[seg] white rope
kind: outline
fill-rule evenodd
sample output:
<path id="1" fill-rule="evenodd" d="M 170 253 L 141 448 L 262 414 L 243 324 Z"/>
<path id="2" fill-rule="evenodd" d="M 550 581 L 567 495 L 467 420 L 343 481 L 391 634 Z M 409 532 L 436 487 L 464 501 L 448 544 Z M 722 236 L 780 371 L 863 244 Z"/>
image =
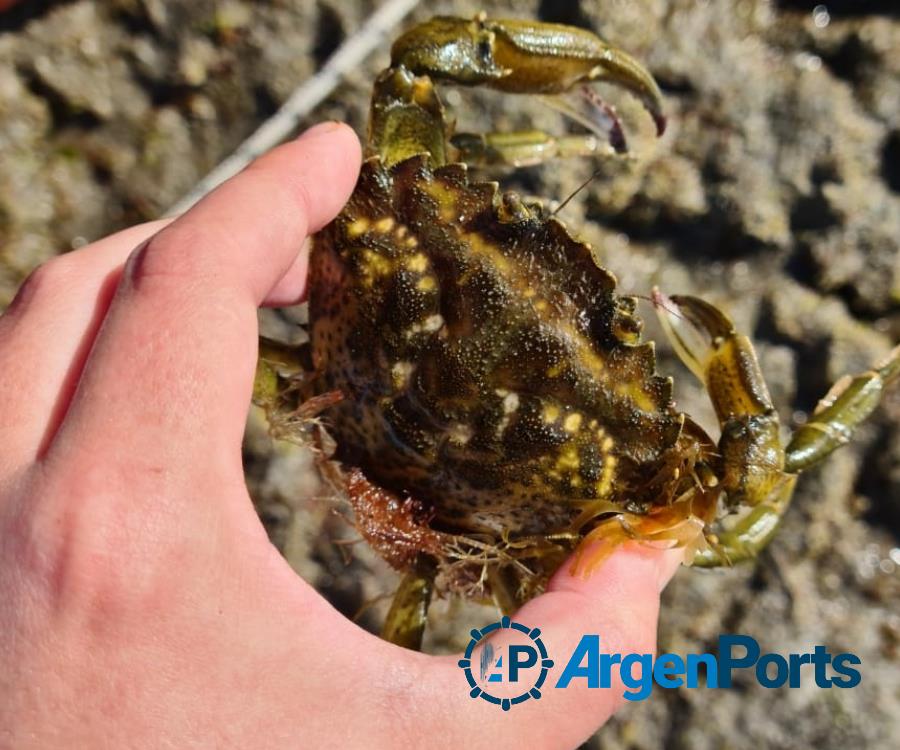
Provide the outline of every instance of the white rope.
<path id="1" fill-rule="evenodd" d="M 278 111 L 266 121 L 229 156 L 195 185 L 193 189 L 168 210 L 167 216 L 182 213 L 223 182 L 237 173 L 257 157 L 288 138 L 294 133 L 301 119 L 307 115 L 336 88 L 345 74 L 362 63 L 378 46 L 399 22 L 418 4 L 419 0 L 387 0 L 367 21 L 358 32 L 346 40 L 333 54 L 317 74 L 299 86 Z"/>

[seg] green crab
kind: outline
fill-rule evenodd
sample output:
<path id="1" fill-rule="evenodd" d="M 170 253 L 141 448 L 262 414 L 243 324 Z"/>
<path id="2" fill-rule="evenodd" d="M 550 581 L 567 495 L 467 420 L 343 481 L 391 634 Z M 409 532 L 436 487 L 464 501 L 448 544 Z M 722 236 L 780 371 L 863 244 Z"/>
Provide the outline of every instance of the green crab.
<path id="1" fill-rule="evenodd" d="M 385 626 L 385 638 L 417 648 L 432 591 L 493 599 L 506 613 L 534 594 L 572 551 L 579 548 L 578 567 L 587 573 L 622 542 L 632 539 L 684 548 L 686 563 L 716 567 L 751 558 L 769 542 L 790 501 L 798 475 L 848 441 L 855 427 L 874 410 L 886 386 L 900 375 L 900 347 L 867 372 L 840 380 L 786 444 L 751 343 L 717 308 L 695 297 L 652 295 L 673 347 L 709 392 L 721 429 L 717 440 L 674 407 L 671 380 L 656 373 L 653 343 L 641 343 L 635 298 L 617 295 L 615 277 L 599 264 L 600 253 L 577 239 L 538 205 L 468 177 L 466 163 L 535 163 L 551 157 L 623 151 L 626 143 L 615 113 L 587 85 L 598 80 L 620 85 L 640 99 L 661 134 L 665 127 L 662 96 L 652 76 L 635 59 L 582 28 L 479 16 L 473 19 L 435 18 L 403 34 L 392 46 L 390 67 L 377 77 L 372 98 L 368 152 L 355 192 L 339 216 L 313 239 L 309 276 L 309 344 L 296 350 L 263 340 L 255 394 L 278 434 L 315 447 L 325 476 L 352 502 L 358 531 L 389 562 L 405 575 Z M 452 134 L 434 82 L 544 95 L 594 130 L 593 134 L 556 137 L 540 132 Z"/>

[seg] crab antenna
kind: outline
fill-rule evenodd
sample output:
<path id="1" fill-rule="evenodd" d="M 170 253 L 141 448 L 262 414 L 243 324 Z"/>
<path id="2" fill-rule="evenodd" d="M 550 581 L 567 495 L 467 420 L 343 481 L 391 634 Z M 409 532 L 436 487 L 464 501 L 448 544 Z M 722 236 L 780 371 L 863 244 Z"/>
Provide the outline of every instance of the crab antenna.
<path id="1" fill-rule="evenodd" d="M 550 215 L 555 216 L 580 192 L 584 189 L 595 179 L 600 175 L 601 169 L 597 167 L 590 176 L 573 191 Z"/>

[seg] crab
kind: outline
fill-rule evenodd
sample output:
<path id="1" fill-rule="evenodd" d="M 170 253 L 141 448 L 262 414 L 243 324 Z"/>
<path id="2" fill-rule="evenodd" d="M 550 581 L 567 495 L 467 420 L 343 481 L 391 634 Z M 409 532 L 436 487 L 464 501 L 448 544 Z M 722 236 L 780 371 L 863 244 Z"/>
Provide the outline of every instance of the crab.
<path id="1" fill-rule="evenodd" d="M 624 541 L 680 547 L 686 563 L 705 567 L 729 565 L 752 558 L 769 542 L 789 504 L 798 476 L 848 441 L 855 427 L 875 409 L 886 386 L 900 375 L 900 346 L 867 372 L 842 378 L 786 443 L 751 343 L 718 308 L 698 298 L 653 292 L 652 300 L 675 351 L 707 390 L 721 429 L 716 439 L 674 405 L 671 380 L 657 373 L 653 343 L 643 343 L 635 298 L 617 294 L 615 277 L 600 265 L 600 253 L 573 236 L 538 204 L 469 177 L 466 163 L 535 163 L 555 156 L 615 154 L 628 148 L 616 113 L 588 85 L 606 81 L 635 94 L 663 133 L 663 98 L 652 76 L 637 60 L 584 29 L 520 20 L 491 20 L 482 14 L 472 19 L 438 17 L 414 27 L 393 42 L 391 64 L 375 81 L 365 162 L 353 195 L 338 217 L 314 237 L 309 264 L 309 342 L 299 349 L 262 340 L 254 398 L 266 409 L 274 433 L 314 447 L 327 480 L 350 500 L 360 534 L 403 575 L 383 636 L 400 645 L 419 647 L 433 592 L 491 599 L 507 614 L 537 592 L 575 549 L 578 569 L 587 575 Z M 594 132 L 554 137 L 541 132 L 453 134 L 434 82 L 545 96 Z"/>

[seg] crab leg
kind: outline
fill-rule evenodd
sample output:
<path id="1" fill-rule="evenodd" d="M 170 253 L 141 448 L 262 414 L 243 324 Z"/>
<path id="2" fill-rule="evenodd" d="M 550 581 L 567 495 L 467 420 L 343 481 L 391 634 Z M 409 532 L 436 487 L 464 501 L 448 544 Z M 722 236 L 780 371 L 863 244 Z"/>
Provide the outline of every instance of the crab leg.
<path id="1" fill-rule="evenodd" d="M 260 335 L 257 365 L 253 388 L 253 402 L 271 412 L 279 408 L 287 408 L 286 400 L 287 381 L 312 370 L 311 356 L 308 343 L 291 346 Z"/>
<path id="2" fill-rule="evenodd" d="M 434 566 L 425 558 L 420 558 L 416 565 L 404 575 L 398 588 L 393 597 L 391 606 L 382 628 L 381 637 L 387 641 L 412 650 L 420 650 L 424 631 L 427 621 L 427 614 L 431 598 L 435 573 Z"/>
<path id="3" fill-rule="evenodd" d="M 615 154 L 615 148 L 593 135 L 576 135 L 554 136 L 538 130 L 527 130 L 502 133 L 457 133 L 451 139 L 451 144 L 458 150 L 457 159 L 471 165 L 485 166 L 508 165 L 516 167 L 535 165 L 551 159 Z"/>
<path id="4" fill-rule="evenodd" d="M 404 67 L 392 67 L 382 72 L 375 82 L 371 106 L 367 151 L 371 155 L 379 155 L 386 166 L 391 166 L 417 154 L 426 153 L 430 155 L 433 166 L 446 164 L 446 137 L 443 107 L 429 77 L 418 77 Z"/>
<path id="5" fill-rule="evenodd" d="M 696 555 L 694 565 L 709 566 L 728 564 L 752 557 L 768 543 L 791 499 L 797 474 L 815 465 L 849 441 L 855 428 L 875 410 L 886 388 L 900 377 L 900 346 L 895 347 L 881 362 L 867 372 L 842 378 L 819 403 L 810 420 L 796 431 L 786 449 L 782 449 L 778 434 L 778 423 L 749 340 L 736 334 L 730 321 L 713 306 L 693 297 L 665 297 L 655 291 L 654 298 L 662 323 L 682 360 L 706 384 L 723 428 L 719 448 L 722 458 L 722 486 L 731 507 L 751 508 L 730 528 L 712 540 L 711 548 Z M 711 343 L 701 342 L 701 336 L 711 337 Z"/>
<path id="6" fill-rule="evenodd" d="M 749 338 L 736 332 L 731 321 L 717 308 L 695 297 L 676 296 L 666 299 L 656 291 L 654 297 L 663 324 L 679 356 L 706 386 L 722 431 L 718 446 L 722 461 L 721 474 L 722 489 L 727 492 L 730 505 L 758 505 L 779 485 L 784 474 L 784 452 L 780 439 L 780 424 Z"/>
<path id="7" fill-rule="evenodd" d="M 846 376 L 837 382 L 819 403 L 810 420 L 794 432 L 786 451 L 786 471 L 800 472 L 822 461 L 833 451 L 849 442 L 855 428 L 872 413 L 880 401 L 886 387 L 900 377 L 900 346 L 897 346 L 871 370 L 855 376 Z"/>
<path id="8" fill-rule="evenodd" d="M 720 535 L 706 534 L 712 547 L 695 555 L 694 564 L 705 566 L 726 565 L 755 556 L 769 541 L 792 496 L 796 478 L 785 470 L 785 455 L 780 438 L 780 426 L 750 340 L 736 332 L 731 321 L 717 308 L 695 297 L 681 296 L 665 297 L 655 290 L 654 299 L 662 324 L 678 355 L 706 386 L 723 432 L 718 444 L 720 458 L 718 474 L 727 506 L 742 513 L 737 522 Z"/>
<path id="9" fill-rule="evenodd" d="M 792 498 L 797 477 L 788 475 L 766 501 L 754 507 L 736 521 L 732 527 L 715 535 L 707 535 L 708 547 L 695 553 L 689 564 L 700 567 L 722 567 L 752 559 L 771 541 Z"/>
<path id="10" fill-rule="evenodd" d="M 588 85 L 582 85 L 564 95 L 542 96 L 541 100 L 588 129 L 591 134 L 554 136 L 539 130 L 529 130 L 478 134 L 472 133 L 456 133 L 449 140 L 457 150 L 457 160 L 476 165 L 492 165 L 503 164 L 517 167 L 538 164 L 551 159 L 589 156 L 620 157 L 628 151 L 624 130 L 614 108 L 606 103 Z"/>

